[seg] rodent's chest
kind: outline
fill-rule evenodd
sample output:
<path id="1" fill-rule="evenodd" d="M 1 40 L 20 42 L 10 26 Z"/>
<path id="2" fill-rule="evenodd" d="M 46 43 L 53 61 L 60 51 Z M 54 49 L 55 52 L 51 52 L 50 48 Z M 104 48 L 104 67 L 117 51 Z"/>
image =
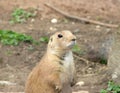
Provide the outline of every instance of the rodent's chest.
<path id="1" fill-rule="evenodd" d="M 68 52 L 64 57 L 64 60 L 61 62 L 64 63 L 60 66 L 62 66 L 61 77 L 61 81 L 65 83 L 66 82 L 71 82 L 73 79 L 73 74 L 74 70 L 73 72 L 74 68 L 73 70 L 74 66 L 73 57 L 72 52 Z"/>
<path id="2" fill-rule="evenodd" d="M 67 70 L 73 63 L 73 57 L 72 52 L 68 52 L 68 53 L 64 56 L 63 65 Z"/>

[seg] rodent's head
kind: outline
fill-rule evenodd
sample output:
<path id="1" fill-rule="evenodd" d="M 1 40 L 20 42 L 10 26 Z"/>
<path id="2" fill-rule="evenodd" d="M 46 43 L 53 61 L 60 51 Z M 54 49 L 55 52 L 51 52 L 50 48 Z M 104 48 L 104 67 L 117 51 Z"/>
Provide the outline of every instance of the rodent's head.
<path id="1" fill-rule="evenodd" d="M 48 48 L 52 49 L 53 50 L 57 50 L 55 51 L 59 50 L 57 51 L 62 50 L 68 50 L 72 48 L 75 44 L 76 43 L 76 39 L 75 35 L 74 35 L 68 30 L 63 30 L 65 31 L 57 32 L 51 36 L 48 44 Z"/>

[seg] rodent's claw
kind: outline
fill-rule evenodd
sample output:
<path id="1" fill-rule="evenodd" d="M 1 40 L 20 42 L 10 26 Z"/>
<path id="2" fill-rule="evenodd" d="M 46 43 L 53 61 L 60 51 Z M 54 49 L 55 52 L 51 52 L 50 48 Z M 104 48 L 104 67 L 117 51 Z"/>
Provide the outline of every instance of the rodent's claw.
<path id="1" fill-rule="evenodd" d="M 56 86 L 55 89 L 56 91 L 61 92 L 62 87 L 58 86 Z"/>
<path id="2" fill-rule="evenodd" d="M 71 83 L 71 87 L 75 85 L 77 81 L 76 81 L 75 77 Z"/>

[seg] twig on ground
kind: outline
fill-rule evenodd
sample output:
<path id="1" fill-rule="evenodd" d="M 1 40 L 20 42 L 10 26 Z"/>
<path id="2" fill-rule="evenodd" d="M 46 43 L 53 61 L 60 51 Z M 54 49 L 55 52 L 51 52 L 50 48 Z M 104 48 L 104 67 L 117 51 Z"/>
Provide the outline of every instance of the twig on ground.
<path id="1" fill-rule="evenodd" d="M 84 62 L 85 62 L 88 66 L 89 62 L 88 60 L 78 56 L 77 54 L 72 55 L 79 60 L 83 61 Z"/>
<path id="2" fill-rule="evenodd" d="M 51 5 L 52 4 L 45 3 L 46 6 L 50 8 L 63 15 L 68 18 L 73 19 L 75 19 L 83 22 L 90 23 L 103 26 L 107 27 L 116 28 L 119 26 L 114 24 L 103 23 L 98 21 L 92 20 L 89 19 L 76 16 L 74 16 L 63 11 Z"/>

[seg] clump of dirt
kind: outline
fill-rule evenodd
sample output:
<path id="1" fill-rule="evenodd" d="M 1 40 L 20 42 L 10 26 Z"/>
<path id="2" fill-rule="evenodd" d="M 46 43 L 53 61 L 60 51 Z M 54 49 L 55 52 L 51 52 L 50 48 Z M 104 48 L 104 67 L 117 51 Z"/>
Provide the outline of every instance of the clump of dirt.
<path id="1" fill-rule="evenodd" d="M 77 1 L 73 0 L 68 0 L 64 1 L 64 0 L 59 1 L 51 0 L 52 1 L 46 0 L 47 1 L 39 0 L 30 0 L 32 1 L 26 0 L 13 0 L 12 2 L 9 0 L 1 0 L 0 3 L 0 29 L 12 30 L 21 33 L 25 33 L 32 36 L 35 40 L 39 40 L 41 36 L 48 36 L 48 37 L 53 33 L 57 31 L 59 31 L 67 29 L 72 31 L 77 37 L 77 42 L 82 52 L 79 54 L 73 54 L 77 56 L 75 56 L 75 61 L 77 73 L 77 81 L 80 82 L 81 80 L 85 84 L 81 86 L 75 85 L 73 88 L 74 91 L 85 90 L 89 92 L 90 93 L 99 93 L 99 91 L 103 88 L 105 88 L 107 83 L 109 79 L 109 77 L 106 72 L 107 70 L 107 66 L 103 64 L 100 63 L 100 60 L 108 57 L 108 52 L 110 48 L 112 40 L 112 36 L 117 29 L 113 28 L 109 28 L 97 25 L 87 24 L 79 22 L 80 21 L 72 20 L 68 19 L 58 13 L 57 13 L 44 5 L 45 2 L 49 3 L 62 10 L 72 15 L 75 15 L 80 17 L 84 17 L 90 19 L 98 20 L 103 22 L 120 24 L 119 23 L 120 14 L 119 12 L 120 8 L 118 2 L 119 4 L 119 0 L 80 0 Z M 0 81 L 8 81 L 12 83 L 13 84 L 0 84 L 0 91 L 5 91 L 3 92 L 10 91 L 24 91 L 24 86 L 28 75 L 33 68 L 39 61 L 44 54 L 45 53 L 47 44 L 45 43 L 40 43 L 40 45 L 29 44 L 25 43 L 22 43 L 18 46 L 7 46 L 0 44 Z M 20 8 L 27 9 L 32 8 L 36 10 L 37 16 L 33 18 L 28 20 L 27 22 L 19 24 L 10 24 L 9 21 L 11 19 L 11 15 L 12 11 L 16 8 Z M 52 19 L 55 18 L 59 21 L 56 23 L 51 23 L 51 19 Z M 89 62 L 79 59 L 82 58 L 89 60 Z"/>

